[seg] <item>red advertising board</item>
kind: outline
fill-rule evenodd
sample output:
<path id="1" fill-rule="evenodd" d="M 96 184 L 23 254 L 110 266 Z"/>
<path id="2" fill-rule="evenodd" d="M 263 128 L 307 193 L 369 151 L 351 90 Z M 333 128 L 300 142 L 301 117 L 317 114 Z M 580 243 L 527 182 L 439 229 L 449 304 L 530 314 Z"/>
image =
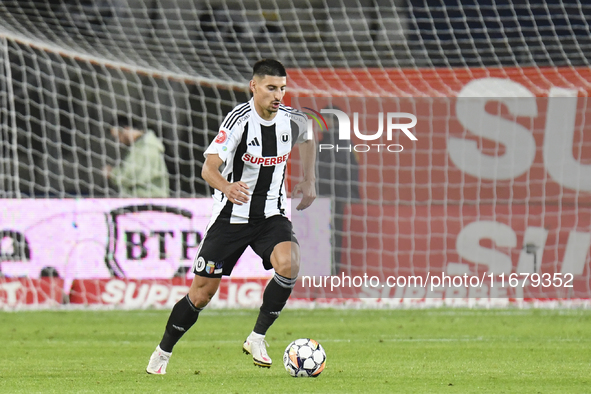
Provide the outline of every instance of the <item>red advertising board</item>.
<path id="1" fill-rule="evenodd" d="M 289 84 L 291 95 L 326 97 L 346 96 L 351 97 L 454 97 L 468 83 L 476 79 L 495 78 L 510 80 L 523 85 L 537 96 L 542 97 L 547 96 L 552 87 L 576 88 L 581 96 L 587 96 L 591 90 L 591 70 L 587 67 L 505 67 L 503 68 L 418 68 L 410 69 L 400 68 L 384 69 L 360 68 L 338 69 L 288 69 Z"/>
<path id="2" fill-rule="evenodd" d="M 17 309 L 25 306 L 46 307 L 54 307 L 62 303 L 64 294 L 63 289 L 63 280 L 59 278 L 53 278 L 49 277 L 36 279 L 28 278 L 8 278 L 0 277 L 0 309 Z"/>
<path id="3" fill-rule="evenodd" d="M 346 251 L 343 255 L 342 268 L 347 274 L 361 276 L 376 276 L 383 280 L 388 276 L 431 275 L 445 273 L 451 275 L 475 275 L 480 277 L 493 273 L 493 279 L 499 283 L 502 275 L 528 273 L 572 275 L 572 287 L 556 286 L 529 288 L 526 294 L 540 298 L 588 298 L 591 287 L 590 251 L 591 247 L 591 208 L 580 208 L 564 206 L 520 205 L 481 205 L 400 206 L 354 205 L 350 207 L 351 218 L 345 221 L 345 234 L 343 245 Z M 526 244 L 533 244 L 535 250 L 527 252 Z M 534 271 L 534 253 L 536 259 Z"/>
<path id="4" fill-rule="evenodd" d="M 375 275 L 382 279 L 389 275 L 424 275 L 435 272 L 456 274 L 527 273 L 535 272 L 573 275 L 572 288 L 555 289 L 526 287 L 523 296 L 546 298 L 589 298 L 591 294 L 590 250 L 591 246 L 591 146 L 589 93 L 591 89 L 591 70 L 587 68 L 531 68 L 436 70 L 296 70 L 289 76 L 299 90 L 290 99 L 293 107 L 319 111 L 329 105 L 345 112 L 351 124 L 350 139 L 339 138 L 338 144 L 354 151 L 359 164 L 359 190 L 362 200 L 349 207 L 344 219 L 344 252 L 340 266 L 343 272 L 352 275 Z M 413 141 L 399 131 L 387 136 L 387 113 L 413 113 L 418 121 L 411 131 L 417 140 Z M 321 153 L 324 130 L 312 122 Z M 400 152 L 385 151 L 389 143 L 403 146 Z M 428 295 L 402 292 L 396 296 L 420 298 Z M 375 139 L 366 138 L 379 129 L 383 121 L 383 134 Z M 363 138 L 353 132 L 355 115 Z M 295 153 L 293 173 L 296 178 L 300 171 Z M 328 113 L 336 127 L 341 123 Z"/>
<path id="5" fill-rule="evenodd" d="M 134 309 L 161 307 L 171 308 L 176 302 L 188 293 L 192 281 L 185 278 L 174 278 L 170 280 L 128 279 L 118 279 L 114 278 L 95 280 L 88 279 L 74 280 L 70 294 L 70 303 L 75 304 L 113 306 Z M 210 303 L 210 307 L 254 307 L 260 305 L 264 289 L 269 278 L 224 278 L 217 293 Z"/>
<path id="6" fill-rule="evenodd" d="M 346 112 L 353 128 L 354 117 L 357 116 L 360 132 L 367 135 L 375 134 L 381 124 L 383 132 L 380 137 L 370 141 L 361 139 L 351 131 L 350 140 L 341 139 L 333 145 L 323 143 L 325 131 L 317 127 L 319 156 L 335 151 L 338 144 L 341 149 L 354 150 L 359 164 L 360 193 L 362 198 L 374 203 L 431 204 L 487 203 L 522 203 L 591 203 L 591 133 L 585 131 L 591 129 L 591 108 L 586 98 L 566 97 L 540 98 L 495 98 L 491 99 L 465 98 L 295 98 L 291 101 L 303 108 L 315 108 L 319 111 L 330 103 Z M 388 138 L 386 119 L 387 113 L 408 113 L 416 116 L 417 122 L 411 133 L 418 139 L 414 142 L 398 129 Z M 394 145 L 400 152 L 388 151 Z"/>

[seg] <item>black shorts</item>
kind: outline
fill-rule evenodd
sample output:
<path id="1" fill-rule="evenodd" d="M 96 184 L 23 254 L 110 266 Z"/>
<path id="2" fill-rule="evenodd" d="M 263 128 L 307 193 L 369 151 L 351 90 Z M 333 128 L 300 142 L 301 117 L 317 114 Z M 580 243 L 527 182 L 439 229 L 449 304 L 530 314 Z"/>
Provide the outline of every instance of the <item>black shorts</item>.
<path id="1" fill-rule="evenodd" d="M 255 223 L 241 224 L 231 224 L 228 219 L 217 219 L 207 230 L 194 261 L 193 268 L 193 273 L 200 276 L 217 278 L 230 275 L 236 263 L 249 245 L 254 252 L 262 258 L 264 268 L 268 270 L 272 268 L 271 255 L 275 246 L 283 242 L 297 242 L 289 219 L 281 215 L 276 215 Z"/>

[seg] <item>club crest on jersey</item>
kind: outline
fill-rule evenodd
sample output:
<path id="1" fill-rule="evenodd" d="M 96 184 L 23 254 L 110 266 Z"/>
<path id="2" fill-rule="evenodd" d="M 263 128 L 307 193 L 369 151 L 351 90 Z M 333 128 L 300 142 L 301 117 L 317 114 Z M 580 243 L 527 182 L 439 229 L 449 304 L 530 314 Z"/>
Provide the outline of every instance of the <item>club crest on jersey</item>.
<path id="1" fill-rule="evenodd" d="M 206 269 L 207 274 L 211 274 L 214 273 L 215 267 L 215 262 L 211 261 L 209 261 L 206 266 L 205 271 Z"/>
<path id="2" fill-rule="evenodd" d="M 290 139 L 290 134 L 286 132 L 280 136 L 280 139 L 283 144 L 289 143 Z"/>
<path id="3" fill-rule="evenodd" d="M 225 131 L 223 130 L 219 130 L 219 132 L 214 141 L 219 144 L 221 144 L 225 142 L 227 138 L 227 135 Z"/>
<path id="4" fill-rule="evenodd" d="M 202 272 L 205 267 L 205 260 L 203 257 L 199 257 L 196 262 L 196 266 L 195 268 L 197 272 Z"/>
<path id="5" fill-rule="evenodd" d="M 286 162 L 289 156 L 289 153 L 281 156 L 273 157 L 261 157 L 255 156 L 249 153 L 244 153 L 242 159 L 244 162 L 251 163 L 255 165 L 270 166 L 278 165 Z"/>

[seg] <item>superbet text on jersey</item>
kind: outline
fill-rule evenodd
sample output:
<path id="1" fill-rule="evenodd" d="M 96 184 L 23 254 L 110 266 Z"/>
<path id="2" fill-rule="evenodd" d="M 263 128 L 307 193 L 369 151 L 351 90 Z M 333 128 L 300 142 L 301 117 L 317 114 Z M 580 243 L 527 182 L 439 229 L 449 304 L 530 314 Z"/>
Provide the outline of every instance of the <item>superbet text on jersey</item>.
<path id="1" fill-rule="evenodd" d="M 304 114 L 290 107 L 281 105 L 275 117 L 269 121 L 262 119 L 255 110 L 253 98 L 249 102 L 236 106 L 225 118 L 216 137 L 204 154 L 217 154 L 226 163 L 221 175 L 230 182 L 242 181 L 248 185 L 251 197 L 248 203 L 238 205 L 232 204 L 221 191 L 216 189 L 213 197 L 216 202 L 213 208 L 212 222 L 219 218 L 229 218 L 231 223 L 247 223 L 254 220 L 266 218 L 279 214 L 284 215 L 286 193 L 284 184 L 287 160 L 295 143 L 306 139 L 307 119 Z"/>

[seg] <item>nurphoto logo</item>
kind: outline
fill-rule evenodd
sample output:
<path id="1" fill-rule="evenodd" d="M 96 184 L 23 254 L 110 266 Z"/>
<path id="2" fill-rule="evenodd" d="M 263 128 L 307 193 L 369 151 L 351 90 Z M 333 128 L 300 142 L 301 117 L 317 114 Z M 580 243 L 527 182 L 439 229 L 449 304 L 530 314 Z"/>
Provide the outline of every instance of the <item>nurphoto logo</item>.
<path id="1" fill-rule="evenodd" d="M 309 107 L 303 107 L 307 110 L 312 111 L 312 113 L 304 112 L 309 116 L 307 126 L 307 139 L 313 139 L 313 124 L 315 120 L 322 131 L 329 131 L 326 120 L 322 114 L 330 114 L 336 116 L 338 123 L 338 139 L 342 141 L 349 141 L 349 145 L 325 144 L 319 144 L 319 151 L 328 150 L 334 150 L 338 151 L 343 150 L 361 152 L 367 152 L 371 150 L 375 150 L 379 152 L 385 151 L 395 153 L 403 151 L 404 147 L 399 144 L 380 144 L 376 143 L 368 144 L 351 144 L 351 124 L 350 117 L 344 112 L 335 108 L 327 109 L 323 109 L 319 112 Z M 378 112 L 378 130 L 372 133 L 365 132 L 361 132 L 359 128 L 359 112 L 353 112 L 353 132 L 358 139 L 365 141 L 375 141 L 381 138 L 385 128 L 387 140 L 392 141 L 394 131 L 401 131 L 412 141 L 417 141 L 417 138 L 408 130 L 417 124 L 417 119 L 414 114 L 403 112 L 389 112 L 384 116 L 383 112 Z M 407 119 L 411 122 L 400 123 L 401 119 Z M 396 118 L 398 123 L 393 123 Z"/>

